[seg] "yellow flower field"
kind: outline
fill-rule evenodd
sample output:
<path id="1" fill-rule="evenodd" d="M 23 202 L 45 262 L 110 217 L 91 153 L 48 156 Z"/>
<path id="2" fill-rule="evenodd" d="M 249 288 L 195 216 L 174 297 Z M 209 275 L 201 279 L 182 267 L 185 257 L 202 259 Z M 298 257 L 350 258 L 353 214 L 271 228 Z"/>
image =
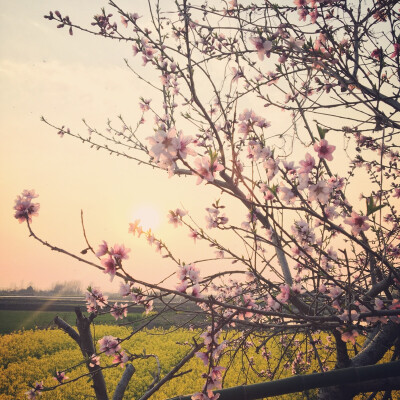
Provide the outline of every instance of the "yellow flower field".
<path id="1" fill-rule="evenodd" d="M 82 355 L 75 342 L 60 330 L 39 330 L 35 331 L 24 331 L 6 335 L 0 337 L 0 400 L 13 400 L 26 399 L 25 393 L 35 381 L 43 381 L 45 386 L 53 386 L 57 383 L 53 378 L 56 370 L 62 371 L 82 361 Z M 188 351 L 197 333 L 186 330 L 171 330 L 153 329 L 137 333 L 131 340 L 122 343 L 122 348 L 134 353 L 158 354 L 161 365 L 161 376 L 168 372 Z M 200 375 L 207 371 L 202 361 L 195 357 L 180 372 L 192 370 L 179 378 L 172 380 L 150 398 L 154 400 L 163 400 L 176 396 L 201 391 L 204 381 Z M 152 380 L 157 365 L 154 359 L 138 360 L 133 362 L 136 370 L 125 394 L 125 399 L 137 399 L 145 392 L 148 385 Z M 42 393 L 41 400 L 76 400 L 94 398 L 90 380 L 86 377 L 75 382 L 61 386 L 54 391 Z M 257 376 L 249 367 L 249 359 L 238 353 L 225 378 L 224 387 L 228 387 L 265 381 L 269 378 Z M 94 336 L 97 340 L 106 334 L 122 338 L 128 335 L 130 331 L 128 328 L 102 325 L 95 328 Z M 124 370 L 118 366 L 103 371 L 110 396 Z M 255 348 L 259 343 L 255 340 L 248 342 L 248 357 L 253 357 L 254 364 L 260 369 L 267 369 L 267 362 Z M 87 371 L 85 365 L 71 371 L 67 370 L 66 375 L 72 380 Z M 304 346 L 297 343 L 288 347 L 286 357 L 293 357 L 293 351 L 297 351 Z M 277 362 L 273 359 L 280 356 L 282 348 L 277 347 L 266 349 L 272 353 L 271 363 Z M 304 399 L 306 394 L 280 396 L 280 399 Z M 111 365 L 112 357 L 101 356 L 101 366 Z M 308 373 L 319 370 L 315 359 L 312 359 Z M 276 379 L 291 376 L 291 367 L 289 367 Z M 227 367 L 230 362 L 228 354 L 221 363 Z M 236 335 L 240 340 L 240 334 L 232 331 L 229 335 Z M 310 394 L 310 399 L 314 397 Z"/>

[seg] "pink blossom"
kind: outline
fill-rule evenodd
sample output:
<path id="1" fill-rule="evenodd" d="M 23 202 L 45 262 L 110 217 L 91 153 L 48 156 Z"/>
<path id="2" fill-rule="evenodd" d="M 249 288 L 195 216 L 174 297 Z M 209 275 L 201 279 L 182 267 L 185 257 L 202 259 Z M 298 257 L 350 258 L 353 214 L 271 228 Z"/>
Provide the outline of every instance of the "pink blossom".
<path id="1" fill-rule="evenodd" d="M 56 371 L 56 376 L 52 378 L 55 380 L 59 383 L 61 383 L 65 380 L 70 378 L 64 374 L 66 373 L 64 372 L 62 372 Z"/>
<path id="2" fill-rule="evenodd" d="M 129 356 L 123 351 L 120 352 L 115 354 L 112 363 L 115 364 L 119 364 L 122 369 L 129 360 Z"/>
<path id="3" fill-rule="evenodd" d="M 334 299 L 333 300 L 338 298 L 343 292 L 343 290 L 337 286 L 335 285 L 333 285 L 333 286 L 329 288 L 329 291 L 328 296 L 332 298 L 330 299 Z"/>
<path id="4" fill-rule="evenodd" d="M 128 20 L 123 16 L 121 14 L 121 22 L 125 27 L 126 29 L 128 26 L 128 24 L 129 20 Z"/>
<path id="5" fill-rule="evenodd" d="M 114 320 L 122 319 L 125 317 L 127 317 L 128 309 L 128 304 L 121 304 L 121 306 L 119 306 L 117 302 L 116 302 L 112 308 L 111 307 L 110 314 L 116 319 Z"/>
<path id="6" fill-rule="evenodd" d="M 167 132 L 163 129 L 157 130 L 154 137 L 148 137 L 147 139 L 149 142 L 151 147 L 149 151 L 149 155 L 157 162 L 161 159 L 171 159 L 176 157 L 179 145 L 179 141 L 176 135 L 176 128 L 172 128 Z"/>
<path id="7" fill-rule="evenodd" d="M 185 211 L 180 209 L 176 209 L 174 213 L 174 211 L 170 210 L 168 215 L 169 221 L 169 223 L 173 224 L 175 228 L 182 224 L 182 217 L 186 215 L 188 213 Z"/>
<path id="8" fill-rule="evenodd" d="M 208 353 L 202 352 L 196 352 L 195 355 L 202 360 L 205 366 L 207 366 L 209 362 L 209 360 Z"/>
<path id="9" fill-rule="evenodd" d="M 129 223 L 129 226 L 128 233 L 133 233 L 134 237 L 137 232 L 138 236 L 139 238 L 143 232 L 143 230 L 141 226 L 140 225 L 140 219 L 138 219 L 133 222 L 134 223 Z"/>
<path id="10" fill-rule="evenodd" d="M 117 266 L 115 260 L 110 255 L 108 258 L 102 259 L 101 263 L 104 267 L 105 268 L 103 272 L 106 273 L 108 273 L 110 276 L 110 281 L 113 281 L 114 278 L 116 273 Z"/>
<path id="11" fill-rule="evenodd" d="M 150 109 L 150 105 L 151 99 L 143 99 L 143 103 L 139 103 L 140 108 L 142 112 L 145 112 L 149 110 Z"/>
<path id="12" fill-rule="evenodd" d="M 323 204 L 325 204 L 328 202 L 331 191 L 330 187 L 329 187 L 325 181 L 320 180 L 314 185 L 310 185 L 309 190 L 309 195 L 308 200 L 311 201 L 315 200 L 319 201 Z"/>
<path id="13" fill-rule="evenodd" d="M 259 60 L 262 61 L 264 60 L 264 55 L 270 56 L 269 55 L 270 50 L 271 52 L 272 46 L 272 42 L 261 37 L 252 37 L 251 36 L 250 41 L 256 48 L 258 55 Z"/>
<path id="14" fill-rule="evenodd" d="M 115 244 L 110 250 L 110 254 L 117 260 L 126 260 L 129 258 L 128 253 L 132 250 L 130 249 L 126 249 L 124 245 L 122 244 Z"/>
<path id="15" fill-rule="evenodd" d="M 294 192 L 291 189 L 284 186 L 280 186 L 279 188 L 279 192 L 281 195 L 281 199 L 287 204 L 292 204 L 296 199 Z"/>
<path id="16" fill-rule="evenodd" d="M 186 293 L 187 287 L 188 289 L 188 284 L 189 284 L 188 280 L 183 280 L 175 287 L 178 292 L 182 293 Z"/>
<path id="17" fill-rule="evenodd" d="M 195 243 L 197 239 L 201 239 L 201 237 L 200 237 L 198 232 L 197 231 L 191 230 L 188 236 L 194 240 Z"/>
<path id="18" fill-rule="evenodd" d="M 192 287 L 192 291 L 191 295 L 197 298 L 201 298 L 202 297 L 201 294 L 201 289 L 199 284 L 197 284 Z"/>
<path id="19" fill-rule="evenodd" d="M 306 6 L 308 2 L 307 0 L 294 0 L 294 3 L 298 9 L 299 8 Z"/>
<path id="20" fill-rule="evenodd" d="M 91 288 L 89 287 L 87 292 L 85 294 L 87 306 L 89 312 L 94 312 L 96 311 L 98 307 L 103 308 L 108 304 L 108 296 L 104 296 L 98 288 Z"/>
<path id="21" fill-rule="evenodd" d="M 131 294 L 131 288 L 129 283 L 126 283 L 120 282 L 120 287 L 119 292 L 123 297 L 127 296 Z"/>
<path id="22" fill-rule="evenodd" d="M 42 394 L 42 390 L 44 389 L 43 381 L 41 382 L 36 382 L 34 388 L 33 388 L 26 392 L 24 393 L 26 394 L 28 399 L 32 400 L 36 399 Z"/>
<path id="23" fill-rule="evenodd" d="M 358 337 L 359 335 L 359 334 L 356 330 L 352 330 L 350 331 L 346 331 L 342 333 L 341 338 L 343 342 L 347 342 L 350 341 L 354 346 L 355 344 L 357 335 Z"/>
<path id="24" fill-rule="evenodd" d="M 204 156 L 201 158 L 196 158 L 194 162 L 195 166 L 195 171 L 198 176 L 196 184 L 200 184 L 204 180 L 210 182 L 214 181 L 214 175 L 215 173 L 224 169 L 223 165 L 219 164 L 216 159 L 211 166 L 211 161 L 209 156 Z"/>
<path id="25" fill-rule="evenodd" d="M 305 158 L 305 160 L 301 160 L 300 163 L 301 166 L 298 172 L 299 174 L 306 173 L 310 173 L 314 167 L 315 165 L 315 159 L 308 153 L 306 153 Z"/>
<path id="26" fill-rule="evenodd" d="M 34 189 L 28 190 L 24 189 L 22 193 L 22 197 L 24 197 L 28 199 L 31 199 L 39 197 L 39 195 L 35 193 L 35 191 Z"/>
<path id="27" fill-rule="evenodd" d="M 109 250 L 108 251 L 108 246 L 107 242 L 103 240 L 103 243 L 99 245 L 99 248 L 97 252 L 96 251 L 96 256 L 99 257 L 103 256 L 107 254 L 108 254 Z"/>
<path id="28" fill-rule="evenodd" d="M 287 284 L 285 285 L 281 285 L 280 287 L 281 293 L 279 293 L 276 297 L 277 300 L 281 303 L 285 304 L 289 300 L 290 294 L 290 288 Z"/>
<path id="29" fill-rule="evenodd" d="M 153 300 L 150 300 L 145 303 L 145 314 L 147 315 L 152 311 L 154 307 L 154 303 Z"/>
<path id="30" fill-rule="evenodd" d="M 351 310 L 350 315 L 348 311 L 349 310 L 345 310 L 343 314 L 338 317 L 343 321 L 356 321 L 359 317 L 359 312 L 358 314 L 356 310 Z"/>
<path id="31" fill-rule="evenodd" d="M 179 156 L 183 159 L 184 159 L 189 155 L 195 156 L 196 152 L 192 149 L 188 147 L 190 143 L 194 142 L 193 141 L 193 138 L 189 136 L 184 136 L 181 132 L 178 137 L 178 142 L 177 149 Z"/>
<path id="32" fill-rule="evenodd" d="M 40 203 L 32 203 L 32 199 L 35 197 L 38 197 L 33 190 L 27 191 L 25 189 L 21 196 L 17 196 L 17 199 L 15 200 L 15 204 L 14 208 L 15 212 L 14 217 L 21 223 L 25 221 L 32 222 L 32 216 L 38 216 L 38 212 L 40 207 Z"/>
<path id="33" fill-rule="evenodd" d="M 380 299 L 379 298 L 375 298 L 375 305 L 374 309 L 377 310 L 382 310 L 384 306 L 384 302 Z"/>
<path id="34" fill-rule="evenodd" d="M 399 43 L 395 43 L 394 46 L 394 51 L 391 55 L 390 57 L 392 58 L 396 58 L 399 55 L 400 51 L 400 45 Z"/>
<path id="35" fill-rule="evenodd" d="M 331 161 L 334 159 L 333 158 L 332 154 L 336 147 L 328 144 L 327 140 L 323 139 L 322 138 L 320 142 L 314 144 L 314 149 L 318 154 L 319 158 L 329 160 L 327 161 Z"/>
<path id="36" fill-rule="evenodd" d="M 268 158 L 263 164 L 264 167 L 267 171 L 267 178 L 270 180 L 274 178 L 275 176 L 279 171 L 279 160 L 276 160 L 272 158 Z"/>
<path id="37" fill-rule="evenodd" d="M 244 76 L 243 72 L 240 68 L 238 69 L 234 67 L 231 68 L 231 69 L 233 77 L 232 80 L 232 82 L 238 82 L 239 78 L 245 77 Z"/>
<path id="38" fill-rule="evenodd" d="M 380 60 L 381 56 L 381 50 L 377 48 L 375 49 L 371 52 L 371 57 L 376 59 L 379 60 Z"/>
<path id="39" fill-rule="evenodd" d="M 367 231 L 370 227 L 370 225 L 366 222 L 364 222 L 368 219 L 367 216 L 362 216 L 353 211 L 350 218 L 345 218 L 344 223 L 351 225 L 352 229 L 351 231 L 353 235 L 357 235 L 362 231 Z"/>
<path id="40" fill-rule="evenodd" d="M 96 356 L 96 354 L 94 354 L 90 357 L 90 361 L 89 366 L 93 368 L 94 367 L 97 365 L 98 367 L 100 364 L 100 356 Z"/>
<path id="41" fill-rule="evenodd" d="M 100 348 L 100 352 L 104 352 L 107 356 L 113 355 L 121 350 L 121 347 L 119 343 L 119 339 L 109 335 L 110 336 L 105 336 L 101 339 L 98 341 Z"/>

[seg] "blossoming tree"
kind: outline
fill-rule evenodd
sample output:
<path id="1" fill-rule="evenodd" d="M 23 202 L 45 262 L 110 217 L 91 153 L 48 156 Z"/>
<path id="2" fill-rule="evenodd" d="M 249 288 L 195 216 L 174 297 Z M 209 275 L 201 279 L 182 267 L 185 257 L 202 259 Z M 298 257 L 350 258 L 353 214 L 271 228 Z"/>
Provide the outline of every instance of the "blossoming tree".
<path id="1" fill-rule="evenodd" d="M 204 386 L 191 399 L 217 399 L 226 365 L 219 363 L 224 354 L 246 350 L 246 343 L 251 340 L 265 356 L 265 365 L 248 364 L 263 378 L 272 380 L 287 361 L 283 356 L 275 370 L 270 369 L 268 348 L 283 337 L 309 344 L 307 352 L 299 350 L 290 360 L 293 373 L 307 373 L 311 357 L 316 357 L 321 372 L 329 369 L 329 360 L 319 356 L 322 346 L 334 348 L 337 369 L 377 364 L 389 351 L 393 360 L 399 358 L 400 225 L 397 211 L 400 195 L 399 171 L 400 93 L 400 11 L 397 1 L 294 0 L 274 4 L 266 0 L 250 4 L 234 0 L 208 3 L 177 1 L 174 10 L 149 5 L 149 18 L 123 9 L 111 0 L 88 27 L 79 26 L 59 11 L 50 12 L 45 18 L 72 33 L 76 30 L 127 43 L 132 49 L 132 59 L 125 62 L 136 76 L 146 81 L 159 96 L 160 108 L 151 99 L 140 99 L 141 118 L 134 129 L 121 117 L 122 129 L 110 122 L 106 131 L 87 125 L 87 135 L 42 119 L 59 133 L 141 164 L 164 170 L 171 179 L 192 175 L 200 189 L 211 184 L 220 198 L 206 209 L 206 225 L 193 221 L 185 210 L 170 211 L 170 222 L 181 229 L 187 229 L 191 239 L 207 241 L 214 250 L 214 258 L 226 258 L 233 266 L 206 276 L 193 259 L 184 263 L 168 249 L 168 243 L 142 228 L 137 220 L 128 228 L 178 265 L 173 285 L 139 281 L 129 270 L 128 249 L 123 245 L 111 246 L 105 242 L 94 248 L 89 244 L 83 255 L 75 255 L 42 241 L 31 229 L 31 218 L 39 213 L 34 191 L 25 191 L 17 198 L 15 218 L 27 224 L 33 238 L 121 280 L 121 295 L 151 311 L 155 299 L 167 301 L 168 294 L 196 304 L 204 317 L 202 331 L 188 353 L 172 372 L 157 381 L 142 397 L 147 398 L 178 371 L 194 355 L 204 361 Z M 350 399 L 360 392 L 399 389 L 396 379 L 320 389 L 319 399 Z M 87 360 L 90 369 L 98 365 L 102 354 L 115 355 L 115 363 L 127 363 L 132 357 L 123 351 L 122 339 L 105 336 Z M 117 319 L 125 316 L 128 305 L 109 304 L 98 288 L 87 291 L 88 310 L 93 318 L 100 309 L 108 309 Z M 247 218 L 239 224 L 223 209 L 226 202 L 240 202 Z M 27 395 L 33 398 L 46 389 L 39 383 Z M 213 232 L 223 231 L 227 241 L 214 239 Z M 223 337 L 222 333 L 234 326 L 237 334 Z M 144 67 L 155 79 L 143 78 Z M 58 372 L 58 383 L 66 377 Z"/>

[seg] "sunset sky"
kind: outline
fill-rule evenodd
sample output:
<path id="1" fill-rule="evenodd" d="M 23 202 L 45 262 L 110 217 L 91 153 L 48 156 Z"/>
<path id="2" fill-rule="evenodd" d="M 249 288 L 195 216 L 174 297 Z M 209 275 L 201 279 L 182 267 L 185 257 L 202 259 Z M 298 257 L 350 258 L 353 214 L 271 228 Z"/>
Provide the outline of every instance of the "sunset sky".
<path id="1" fill-rule="evenodd" d="M 83 3 L 77 0 L 65 2 L 21 0 L 17 2 L 0 0 L 0 86 L 0 189 L 0 248 L 1 288 L 33 286 L 37 288 L 49 288 L 56 282 L 79 280 L 85 289 L 89 284 L 116 291 L 119 286 L 117 280 L 111 285 L 108 276 L 68 257 L 51 251 L 30 237 L 25 224 L 19 224 L 13 215 L 14 199 L 25 189 L 35 189 L 40 196 L 37 200 L 40 204 L 39 217 L 34 218 L 32 226 L 36 234 L 43 240 L 77 254 L 86 247 L 81 227 L 80 214 L 83 209 L 88 238 L 95 250 L 103 239 L 112 244 L 123 244 L 131 249 L 128 271 L 137 278 L 154 282 L 174 272 L 177 267 L 169 260 L 163 259 L 143 240 L 128 234 L 128 225 L 136 219 L 150 215 L 154 218 L 156 236 L 164 240 L 178 258 L 187 263 L 214 256 L 206 243 L 193 244 L 186 229 L 176 229 L 167 222 L 168 210 L 179 208 L 189 209 L 191 217 L 204 226 L 205 209 L 221 196 L 217 189 L 203 183 L 197 186 L 195 177 L 169 178 L 165 172 L 157 171 L 124 158 L 111 156 L 103 151 L 96 151 L 69 136 L 59 137 L 56 131 L 40 121 L 41 115 L 54 125 L 67 127 L 76 133 L 87 134 L 87 129 L 82 122 L 82 117 L 93 127 L 104 131 L 109 118 L 118 127 L 123 127 L 117 116 L 122 115 L 129 126 L 135 126 L 140 118 L 139 100 L 141 96 L 158 101 L 157 95 L 135 77 L 125 64 L 124 57 L 140 72 L 148 74 L 150 67 L 142 67 L 141 57 L 133 58 L 131 45 L 85 34 L 75 29 L 72 38 L 65 29 L 57 29 L 55 21 L 47 21 L 43 16 L 56 9 L 76 23 L 87 26 L 106 1 L 98 0 Z M 272 123 L 272 132 L 276 136 L 292 122 L 290 114 L 258 104 L 259 109 L 255 111 Z M 336 132 L 328 137 L 336 146 L 334 171 L 345 177 L 349 157 L 345 152 L 345 136 Z M 228 214 L 240 224 L 247 211 L 230 198 Z M 136 3 L 133 10 L 131 0 L 118 2 L 121 6 L 146 18 L 147 4 Z M 202 274 L 229 266 L 229 261 L 217 260 L 207 265 L 202 263 Z M 151 114 L 145 114 L 149 120 L 138 133 L 144 139 L 154 134 Z M 299 160 L 308 149 L 296 146 L 290 160 Z M 357 176 L 360 191 L 355 190 L 349 198 L 353 202 L 358 200 L 364 181 Z M 193 128 L 180 125 L 186 135 L 196 136 Z M 237 106 L 240 110 L 249 107 L 248 103 Z M 90 261 L 96 262 L 95 256 L 86 255 Z M 155 72 L 149 79 L 160 79 Z M 228 244 L 237 247 L 237 241 Z M 210 101 L 210 95 L 203 96 Z M 216 68 L 213 73 L 220 74 Z"/>
<path id="2" fill-rule="evenodd" d="M 77 0 L 65 2 L 46 1 L 34 2 L 28 0 L 15 2 L 0 0 L 1 7 L 0 16 L 0 133 L 1 137 L 0 156 L 0 232 L 1 272 L 0 287 L 24 287 L 30 284 L 37 288 L 48 288 L 56 282 L 80 279 L 83 287 L 93 284 L 108 289 L 119 289 L 117 280 L 111 285 L 107 276 L 63 255 L 54 253 L 31 238 L 25 224 L 19 224 L 13 216 L 14 199 L 25 189 L 35 189 L 40 196 L 37 200 L 40 204 L 39 217 L 34 218 L 32 227 L 37 235 L 52 244 L 77 253 L 86 248 L 80 223 L 80 213 L 83 208 L 87 233 L 94 248 L 104 239 L 112 243 L 123 243 L 132 249 L 129 264 L 129 271 L 140 278 L 152 280 L 165 276 L 176 269 L 169 261 L 161 258 L 146 242 L 128 235 L 128 223 L 138 217 L 138 209 L 145 207 L 159 216 L 160 222 L 154 233 L 166 240 L 183 260 L 189 262 L 204 253 L 205 245 L 193 246 L 186 230 L 175 229 L 167 223 L 167 211 L 182 206 L 192 211 L 192 215 L 203 221 L 206 207 L 220 195 L 216 191 L 203 185 L 196 187 L 194 178 L 168 179 L 167 175 L 136 164 L 129 160 L 110 156 L 106 152 L 95 151 L 69 137 L 60 138 L 55 131 L 39 120 L 42 115 L 56 125 L 86 133 L 82 118 L 101 130 L 105 127 L 108 117 L 118 123 L 116 116 L 122 114 L 130 124 L 135 125 L 139 117 L 139 97 L 148 91 L 126 68 L 123 58 L 133 59 L 130 46 L 75 32 L 73 37 L 42 17 L 57 8 L 76 22 L 88 23 L 106 2 L 95 0 L 83 3 Z M 144 138 L 153 133 L 150 123 L 142 133 Z M 144 14 L 136 2 L 134 12 Z"/>

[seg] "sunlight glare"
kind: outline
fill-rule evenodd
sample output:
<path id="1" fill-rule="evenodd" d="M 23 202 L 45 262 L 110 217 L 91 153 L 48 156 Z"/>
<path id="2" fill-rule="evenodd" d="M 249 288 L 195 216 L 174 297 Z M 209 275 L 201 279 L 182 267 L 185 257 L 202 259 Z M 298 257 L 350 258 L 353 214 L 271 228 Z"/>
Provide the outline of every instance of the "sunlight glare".
<path id="1" fill-rule="evenodd" d="M 153 232 L 159 226 L 160 222 L 160 217 L 159 213 L 155 207 L 151 205 L 143 205 L 136 208 L 132 216 L 133 221 L 140 220 L 140 225 L 144 231 L 148 231 L 150 228 Z"/>

